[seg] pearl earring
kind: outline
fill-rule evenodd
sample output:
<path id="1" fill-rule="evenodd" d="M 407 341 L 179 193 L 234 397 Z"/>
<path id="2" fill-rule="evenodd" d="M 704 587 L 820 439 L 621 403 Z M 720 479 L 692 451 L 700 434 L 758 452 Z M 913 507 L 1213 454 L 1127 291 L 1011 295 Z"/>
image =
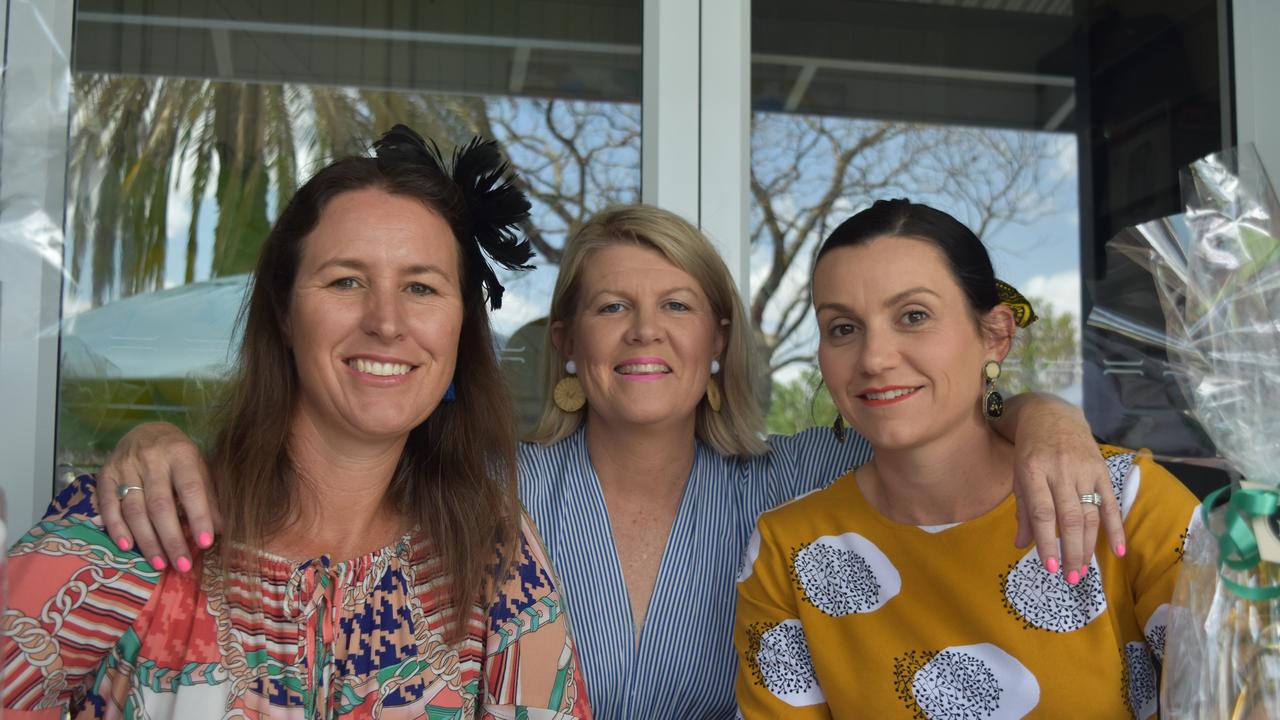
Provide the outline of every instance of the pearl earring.
<path id="1" fill-rule="evenodd" d="M 712 359 L 711 364 L 710 371 L 712 375 L 719 373 L 721 370 L 721 365 L 718 359 Z"/>
<path id="2" fill-rule="evenodd" d="M 568 360 L 565 364 L 565 370 L 567 374 L 573 375 L 577 374 L 576 363 L 572 360 Z"/>

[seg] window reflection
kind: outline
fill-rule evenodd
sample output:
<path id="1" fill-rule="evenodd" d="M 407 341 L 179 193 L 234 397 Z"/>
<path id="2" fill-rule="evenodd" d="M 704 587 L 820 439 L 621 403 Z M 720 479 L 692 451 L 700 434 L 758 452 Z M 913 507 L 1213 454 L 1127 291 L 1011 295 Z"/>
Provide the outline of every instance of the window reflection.
<path id="1" fill-rule="evenodd" d="M 174 422 L 199 436 L 231 355 L 235 319 L 256 254 L 280 205 L 313 170 L 337 155 L 365 152 L 373 137 L 400 121 L 439 141 L 445 151 L 477 134 L 497 138 L 523 178 L 535 206 L 526 230 L 539 250 L 538 271 L 510 277 L 503 310 L 493 317 L 514 387 L 534 387 L 541 340 L 506 344 L 506 338 L 545 313 L 563 240 L 593 212 L 608 204 L 640 199 L 640 0 L 570 0 L 517 3 L 504 13 L 460 0 L 430 3 L 220 3 L 215 6 L 84 0 L 77 5 L 70 151 L 59 431 L 59 461 L 94 467 L 128 427 L 153 418 Z M 531 415 L 539 397 L 522 396 L 522 415 Z"/>
<path id="2" fill-rule="evenodd" d="M 769 430 L 784 433 L 831 421 L 836 415 L 813 364 L 817 338 L 809 305 L 808 282 L 812 259 L 822 238 L 841 221 L 881 197 L 906 197 L 944 209 L 974 229 L 990 248 L 998 275 L 1030 296 L 1042 320 L 1025 332 L 1006 365 L 1005 389 L 1055 392 L 1079 404 L 1082 394 L 1080 352 L 1080 245 L 1077 160 L 1075 72 L 1071 65 L 1074 21 L 1070 3 L 982 3 L 979 8 L 940 2 L 811 2 L 799 13 L 791 2 L 753 1 L 752 262 L 752 315 L 758 324 L 774 381 Z"/>

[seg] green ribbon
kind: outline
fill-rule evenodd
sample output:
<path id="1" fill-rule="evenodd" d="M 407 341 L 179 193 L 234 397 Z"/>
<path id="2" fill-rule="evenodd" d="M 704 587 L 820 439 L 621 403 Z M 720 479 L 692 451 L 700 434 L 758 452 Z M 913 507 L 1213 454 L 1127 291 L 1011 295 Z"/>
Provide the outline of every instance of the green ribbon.
<path id="1" fill-rule="evenodd" d="M 1257 566 L 1261 561 L 1257 540 L 1250 520 L 1255 517 L 1269 518 L 1280 509 L 1280 493 L 1273 489 L 1242 489 L 1236 488 L 1231 494 L 1224 513 L 1225 526 L 1223 533 L 1215 535 L 1219 549 L 1218 567 L 1226 566 L 1236 570 L 1246 570 Z M 1220 578 L 1226 588 L 1236 595 L 1247 600 L 1264 601 L 1280 598 L 1280 585 L 1256 587 L 1244 586 L 1229 579 L 1220 572 Z M 1227 486 L 1211 493 L 1206 497 L 1201 507 L 1202 515 L 1206 529 L 1210 527 L 1209 513 L 1221 497 L 1233 488 Z"/>

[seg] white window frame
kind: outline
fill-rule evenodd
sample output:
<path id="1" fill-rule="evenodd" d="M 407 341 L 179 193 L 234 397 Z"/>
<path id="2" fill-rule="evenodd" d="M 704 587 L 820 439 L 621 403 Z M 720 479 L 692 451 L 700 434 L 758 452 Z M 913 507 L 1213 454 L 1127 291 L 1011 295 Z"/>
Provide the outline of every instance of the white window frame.
<path id="1" fill-rule="evenodd" d="M 700 100 L 700 226 L 717 246 L 736 282 L 745 303 L 750 306 L 750 274 L 749 196 L 751 119 L 750 102 L 751 43 L 750 26 L 750 3 L 739 0 L 701 0 L 701 67 L 702 89 Z"/>
<path id="2" fill-rule="evenodd" d="M 700 226 L 722 254 L 745 302 L 749 298 L 748 182 L 750 167 L 750 3 L 739 0 L 646 0 L 643 40 L 642 158 L 642 201 L 673 211 Z"/>
<path id="3" fill-rule="evenodd" d="M 645 0 L 642 57 L 643 76 L 642 109 L 641 186 L 643 202 L 664 208 L 696 223 L 700 216 L 697 175 L 698 163 L 699 76 L 689 68 L 697 68 L 700 41 L 699 26 L 699 3 L 686 0 Z"/>
<path id="4" fill-rule="evenodd" d="M 4 52 L 5 67 L 0 123 L 0 409 L 0 476 L 7 506 L 6 520 L 15 531 L 29 526 L 39 518 L 52 495 L 55 455 L 64 214 L 70 66 L 74 4 L 61 0 L 10 0 L 6 9 Z"/>
<path id="5" fill-rule="evenodd" d="M 1280 47 L 1274 40 L 1275 29 L 1280 28 L 1280 4 L 1273 0 L 1233 0 L 1231 29 L 1234 39 L 1235 104 L 1236 112 L 1236 142 L 1242 144 L 1251 142 L 1256 146 L 1273 183 L 1280 182 L 1280 113 L 1280 94 L 1275 81 L 1275 69 L 1280 66 Z"/>

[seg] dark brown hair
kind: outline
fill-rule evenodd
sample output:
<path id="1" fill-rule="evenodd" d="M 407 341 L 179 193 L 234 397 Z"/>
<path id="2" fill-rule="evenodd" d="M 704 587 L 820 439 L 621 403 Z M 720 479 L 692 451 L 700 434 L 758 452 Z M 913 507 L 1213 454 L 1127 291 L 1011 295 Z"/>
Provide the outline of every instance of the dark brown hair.
<path id="1" fill-rule="evenodd" d="M 929 206 L 904 199 L 882 199 L 849 218 L 831 232 L 820 248 L 814 266 L 830 251 L 840 247 L 863 245 L 884 236 L 904 236 L 928 242 L 943 254 L 952 273 L 964 293 L 975 316 L 982 316 L 1000 303 L 995 276 L 988 252 L 979 238 L 967 227 L 949 214 Z"/>
<path id="2" fill-rule="evenodd" d="M 299 394 L 297 371 L 282 329 L 306 236 L 313 231 L 327 202 L 343 193 L 370 187 L 417 200 L 445 218 L 459 244 L 471 242 L 471 224 L 466 199 L 457 185 L 437 168 L 358 157 L 333 161 L 303 185 L 287 204 L 262 247 L 249 297 L 239 319 L 244 329 L 238 365 L 209 459 L 218 505 L 225 522 L 221 552 L 225 555 L 231 542 L 259 550 L 274 532 L 296 515 L 302 493 L 289 453 L 289 415 Z M 472 604 L 487 601 L 495 577 L 509 566 L 502 549 L 516 537 L 518 516 L 515 475 L 515 429 L 512 408 L 494 351 L 478 254 L 460 246 L 463 315 L 454 380 L 456 400 L 439 404 L 425 422 L 411 431 L 388 492 L 387 501 L 427 535 L 450 578 L 455 638 L 461 631 Z"/>

